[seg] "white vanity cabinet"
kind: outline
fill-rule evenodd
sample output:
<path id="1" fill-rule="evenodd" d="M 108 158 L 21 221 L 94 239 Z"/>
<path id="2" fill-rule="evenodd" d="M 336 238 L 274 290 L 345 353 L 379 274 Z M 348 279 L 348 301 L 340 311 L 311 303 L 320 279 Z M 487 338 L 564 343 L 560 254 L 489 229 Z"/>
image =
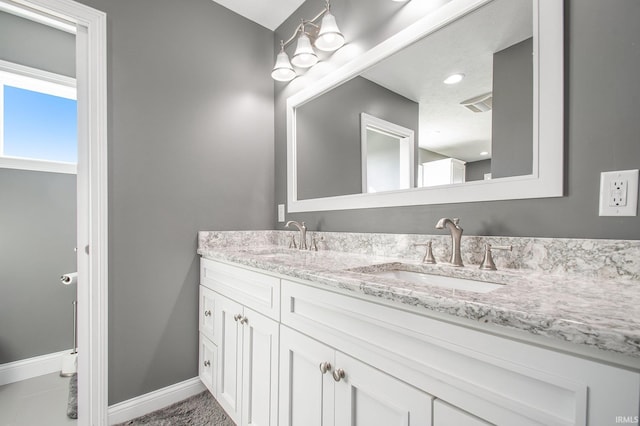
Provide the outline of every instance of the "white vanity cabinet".
<path id="1" fill-rule="evenodd" d="M 289 328 L 281 326 L 280 396 L 280 426 L 371 426 L 375 425 L 394 426 L 422 426 L 431 425 L 431 396 L 378 370 Z"/>
<path id="2" fill-rule="evenodd" d="M 527 342 L 497 334 L 499 330 L 459 321 L 444 314 L 424 314 L 416 307 L 386 301 L 373 295 L 353 294 L 302 280 L 262 273 L 255 269 L 202 259 L 200 306 L 200 377 L 238 425 L 325 426 L 416 426 L 555 425 L 559 426 L 616 424 L 616 418 L 634 418 L 640 414 L 640 373 Z"/>
<path id="3" fill-rule="evenodd" d="M 244 426 L 253 425 L 277 426 L 278 372 L 279 324 L 279 300 L 275 301 L 272 296 L 279 293 L 279 279 L 228 265 L 203 259 L 201 269 L 200 306 L 200 343 L 201 347 L 200 376 L 202 380 L 236 424 Z M 257 286 L 261 291 L 252 291 Z M 231 286 L 233 291 L 227 291 Z"/>
<path id="4" fill-rule="evenodd" d="M 473 329 L 443 320 L 436 319 L 394 306 L 389 306 L 366 300 L 314 286 L 283 279 L 281 287 L 282 298 L 281 327 L 287 326 L 320 342 L 407 385 L 433 396 L 433 426 L 466 424 L 473 425 L 603 425 L 615 423 L 615 417 L 628 411 L 630 417 L 638 415 L 640 396 L 640 374 L 630 371 Z M 281 372 L 288 375 L 287 368 L 296 370 L 294 357 L 294 367 L 285 367 L 291 357 L 281 353 Z M 286 413 L 287 403 L 281 400 L 280 411 Z M 287 392 L 281 383 L 281 394 Z M 336 357 L 336 368 L 340 368 Z"/>

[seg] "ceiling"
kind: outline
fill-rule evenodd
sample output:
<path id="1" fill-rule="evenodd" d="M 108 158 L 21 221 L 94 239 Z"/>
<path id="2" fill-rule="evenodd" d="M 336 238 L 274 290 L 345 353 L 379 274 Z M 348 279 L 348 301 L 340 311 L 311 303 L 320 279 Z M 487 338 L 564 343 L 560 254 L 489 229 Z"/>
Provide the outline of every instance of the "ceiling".
<path id="1" fill-rule="evenodd" d="M 273 31 L 301 5 L 306 0 L 212 0 L 215 2 L 246 18 L 259 24 Z"/>

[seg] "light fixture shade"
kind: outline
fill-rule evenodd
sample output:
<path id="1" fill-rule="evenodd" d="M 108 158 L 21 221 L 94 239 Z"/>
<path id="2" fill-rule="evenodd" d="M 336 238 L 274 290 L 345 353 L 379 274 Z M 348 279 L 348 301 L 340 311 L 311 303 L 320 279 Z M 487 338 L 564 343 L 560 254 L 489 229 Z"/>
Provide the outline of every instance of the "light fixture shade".
<path id="1" fill-rule="evenodd" d="M 322 19 L 320 29 L 315 44 L 316 48 L 323 51 L 335 51 L 344 45 L 344 37 L 341 33 L 338 27 L 334 16 L 328 11 L 327 11 Z"/>
<path id="2" fill-rule="evenodd" d="M 294 66 L 301 68 L 308 68 L 314 65 L 318 62 L 318 58 L 313 49 L 309 38 L 303 31 L 298 38 L 297 45 L 296 49 L 291 61 Z"/>
<path id="3" fill-rule="evenodd" d="M 286 52 L 283 49 L 277 56 L 275 65 L 271 74 L 272 78 L 275 80 L 285 82 L 290 81 L 297 76 L 292 66 L 288 56 Z"/>

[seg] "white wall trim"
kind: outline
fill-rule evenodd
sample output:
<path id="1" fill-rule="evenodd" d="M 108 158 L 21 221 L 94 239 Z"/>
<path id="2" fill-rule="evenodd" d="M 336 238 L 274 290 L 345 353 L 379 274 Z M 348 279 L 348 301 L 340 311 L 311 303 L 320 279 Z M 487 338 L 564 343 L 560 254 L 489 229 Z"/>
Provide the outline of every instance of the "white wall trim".
<path id="1" fill-rule="evenodd" d="M 59 162 L 27 158 L 0 156 L 0 168 L 4 168 L 20 170 L 37 171 L 44 172 L 68 174 L 77 174 L 77 165 L 73 163 Z"/>
<path id="2" fill-rule="evenodd" d="M 62 366 L 62 356 L 69 354 L 74 350 L 69 349 L 62 351 L 43 355 L 7 363 L 0 365 L 0 386 L 60 371 Z"/>
<path id="3" fill-rule="evenodd" d="M 184 381 L 113 405 L 108 407 L 108 424 L 111 425 L 124 422 L 144 415 L 183 400 L 206 390 L 205 387 L 198 377 L 195 377 Z"/>

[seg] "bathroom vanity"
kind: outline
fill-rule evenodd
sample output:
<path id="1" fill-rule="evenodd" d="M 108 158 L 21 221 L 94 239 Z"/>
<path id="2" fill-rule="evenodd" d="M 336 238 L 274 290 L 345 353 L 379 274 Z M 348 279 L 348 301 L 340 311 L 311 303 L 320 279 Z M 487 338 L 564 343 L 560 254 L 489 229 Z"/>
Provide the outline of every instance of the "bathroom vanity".
<path id="1" fill-rule="evenodd" d="M 640 410 L 640 339 L 638 307 L 637 275 L 626 279 L 588 278 L 587 274 L 558 275 L 558 266 L 552 271 L 512 270 L 503 265 L 527 267 L 522 250 L 495 258 L 499 271 L 478 271 L 475 256 L 466 255 L 464 269 L 441 264 L 447 253 L 436 248 L 437 265 L 421 264 L 422 254 L 413 246 L 427 236 L 323 233 L 319 252 L 288 249 L 286 243 L 293 233 L 281 231 L 256 232 L 201 232 L 198 251 L 201 256 L 200 319 L 200 378 L 238 425 L 262 424 L 277 425 L 605 425 L 636 419 Z M 401 274 L 395 277 L 380 272 L 402 270 L 436 277 L 433 283 L 421 283 Z M 624 244 L 610 249 L 598 247 L 599 253 L 618 252 L 616 262 L 639 249 Z M 540 254 L 539 244 L 553 246 L 556 242 L 522 242 L 519 247 Z M 491 282 L 494 287 L 459 289 L 459 283 Z M 566 250 L 571 243 L 586 249 L 593 243 L 574 240 L 562 242 Z M 476 237 L 465 238 L 464 252 L 479 244 Z M 550 250 L 544 259 L 554 258 Z"/>

